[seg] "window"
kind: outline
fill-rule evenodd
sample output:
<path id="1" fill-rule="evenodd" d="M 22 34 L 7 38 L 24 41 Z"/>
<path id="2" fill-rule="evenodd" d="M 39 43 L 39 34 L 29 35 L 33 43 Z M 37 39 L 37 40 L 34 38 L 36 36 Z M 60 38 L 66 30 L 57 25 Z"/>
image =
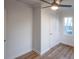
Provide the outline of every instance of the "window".
<path id="1" fill-rule="evenodd" d="M 64 20 L 64 30 L 65 34 L 67 34 L 71 35 L 72 33 L 72 29 L 73 31 L 72 27 L 73 29 L 72 24 L 72 17 L 65 17 Z"/>

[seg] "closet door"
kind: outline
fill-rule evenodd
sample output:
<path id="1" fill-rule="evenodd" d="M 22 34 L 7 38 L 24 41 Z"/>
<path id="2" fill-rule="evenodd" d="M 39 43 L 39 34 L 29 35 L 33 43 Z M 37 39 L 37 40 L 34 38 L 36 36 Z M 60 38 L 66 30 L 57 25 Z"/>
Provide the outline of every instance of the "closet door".
<path id="1" fill-rule="evenodd" d="M 56 16 L 54 15 L 50 15 L 49 24 L 49 44 L 50 48 L 56 45 L 58 38 L 58 20 Z"/>

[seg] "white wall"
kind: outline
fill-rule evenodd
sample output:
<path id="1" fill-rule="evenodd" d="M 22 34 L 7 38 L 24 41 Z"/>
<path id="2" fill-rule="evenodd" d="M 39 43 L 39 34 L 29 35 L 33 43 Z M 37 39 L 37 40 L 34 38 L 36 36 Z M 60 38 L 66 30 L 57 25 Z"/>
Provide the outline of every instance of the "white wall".
<path id="1" fill-rule="evenodd" d="M 6 57 L 6 59 L 14 59 L 14 58 L 24 54 L 32 50 L 33 49 L 41 53 L 42 54 L 52 47 L 61 42 L 65 43 L 66 44 L 73 45 L 74 40 L 73 39 L 73 35 L 72 37 L 70 36 L 65 36 L 62 34 L 63 32 L 63 22 L 62 17 L 66 15 L 66 16 L 68 15 L 72 15 L 73 12 L 70 13 L 70 10 L 67 14 L 67 12 L 64 13 L 64 12 L 57 14 L 59 13 L 54 12 L 49 9 L 41 9 L 40 11 L 40 8 L 34 8 L 33 10 L 31 6 L 30 8 L 30 6 L 18 1 L 12 0 L 6 0 L 6 9 L 7 13 L 6 26 L 7 24 L 6 31 L 6 54 L 7 52 Z M 59 31 L 61 33 L 59 35 L 59 33 Z M 61 35 L 62 36 L 58 36 L 60 35 Z M 59 15 L 59 19 L 58 17 Z M 33 31 L 32 29 L 33 27 Z M 33 41 L 32 39 L 33 37 Z"/>
<path id="2" fill-rule="evenodd" d="M 6 57 L 5 59 L 14 59 L 14 58 L 24 54 L 32 50 L 32 19 L 33 19 L 32 15 L 33 11 L 32 13 L 32 8 L 29 6 L 23 3 L 19 2 L 15 0 L 6 0 L 6 4 L 7 16 L 7 22 L 6 20 L 7 30 L 6 29 L 7 33 L 7 35 L 6 33 L 7 37 L 6 41 L 7 39 L 6 44 L 7 42 L 6 47 L 7 47 L 6 50 L 7 51 L 6 54 L 7 52 Z"/>
<path id="3" fill-rule="evenodd" d="M 62 39 L 61 42 L 68 45 L 74 46 L 74 34 L 72 35 L 65 35 L 64 32 L 64 17 L 73 17 L 73 26 L 74 24 L 74 10 L 72 9 L 67 9 L 69 10 L 65 10 L 59 13 L 59 21 L 60 19 L 59 23 L 60 27 L 59 25 L 60 33 L 60 39 Z M 74 26 L 72 27 L 74 28 Z M 74 31 L 74 29 L 72 30 Z"/>
<path id="4" fill-rule="evenodd" d="M 59 21 L 58 16 L 55 11 L 53 11 L 49 9 L 41 9 L 41 54 L 45 53 L 47 51 L 52 47 L 59 43 L 60 42 L 59 35 L 59 27 L 58 29 L 59 25 Z"/>
<path id="5" fill-rule="evenodd" d="M 40 7 L 36 7 L 34 8 L 33 9 L 33 38 L 32 42 L 33 40 L 32 46 L 34 47 L 32 47 L 34 51 L 36 51 L 38 53 L 42 52 L 41 51 L 41 12 Z"/>

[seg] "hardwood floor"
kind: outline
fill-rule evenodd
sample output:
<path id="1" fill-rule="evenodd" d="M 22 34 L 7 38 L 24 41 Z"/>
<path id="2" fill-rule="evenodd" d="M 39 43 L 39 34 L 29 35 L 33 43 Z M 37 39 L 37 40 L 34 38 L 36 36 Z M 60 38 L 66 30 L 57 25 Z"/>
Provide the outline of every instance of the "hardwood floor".
<path id="1" fill-rule="evenodd" d="M 70 46 L 62 44 L 60 44 L 52 48 L 47 52 L 43 55 L 41 56 L 39 56 L 36 52 L 32 51 L 33 52 L 29 53 L 30 55 L 23 56 L 23 58 L 22 57 L 22 56 L 16 59 L 75 59 L 74 58 L 74 48 Z"/>

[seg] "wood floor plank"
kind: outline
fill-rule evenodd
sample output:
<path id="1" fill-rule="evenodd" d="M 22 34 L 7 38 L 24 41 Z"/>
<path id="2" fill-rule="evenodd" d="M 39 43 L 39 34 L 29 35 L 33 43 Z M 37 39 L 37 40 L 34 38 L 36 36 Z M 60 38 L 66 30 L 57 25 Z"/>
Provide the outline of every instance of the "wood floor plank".
<path id="1" fill-rule="evenodd" d="M 29 56 L 25 56 L 24 58 L 17 58 L 20 59 L 74 59 L 74 48 L 70 46 L 64 44 L 60 44 L 52 48 L 47 52 L 43 55 L 41 56 L 36 53 L 33 51 L 32 52 Z"/>
<path id="2" fill-rule="evenodd" d="M 60 53 L 59 51 L 59 54 L 53 57 L 56 59 L 64 59 L 64 55 L 66 51 L 67 53 L 68 48 L 63 48 L 63 51 L 62 49 Z M 64 51 L 65 51 L 65 52 L 64 53 Z"/>

